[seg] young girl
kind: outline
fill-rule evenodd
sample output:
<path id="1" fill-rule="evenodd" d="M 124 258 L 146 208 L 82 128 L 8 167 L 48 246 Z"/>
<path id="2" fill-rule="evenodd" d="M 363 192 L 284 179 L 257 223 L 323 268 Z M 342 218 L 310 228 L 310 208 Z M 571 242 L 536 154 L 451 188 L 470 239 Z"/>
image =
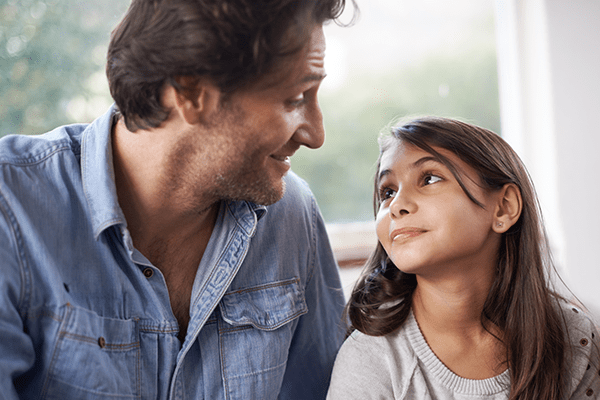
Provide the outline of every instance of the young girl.
<path id="1" fill-rule="evenodd" d="M 393 128 L 391 137 L 382 138 L 374 198 L 378 244 L 352 294 L 347 309 L 354 330 L 342 346 L 335 363 L 327 399 L 522 399 L 535 400 L 600 398 L 598 334 L 592 322 L 579 308 L 568 304 L 549 287 L 549 272 L 553 271 L 534 189 L 522 162 L 508 144 L 493 132 L 458 121 L 439 118 L 424 118 Z"/>

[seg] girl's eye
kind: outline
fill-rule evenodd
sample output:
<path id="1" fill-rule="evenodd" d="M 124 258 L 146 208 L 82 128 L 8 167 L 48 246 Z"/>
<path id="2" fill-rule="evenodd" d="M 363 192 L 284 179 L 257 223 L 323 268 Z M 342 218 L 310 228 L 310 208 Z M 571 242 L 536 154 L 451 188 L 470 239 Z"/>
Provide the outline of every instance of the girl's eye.
<path id="1" fill-rule="evenodd" d="M 381 201 L 384 201 L 392 197 L 396 194 L 396 191 L 392 189 L 385 187 L 381 189 L 380 190 L 380 197 Z"/>
<path id="2" fill-rule="evenodd" d="M 429 185 L 442 181 L 442 178 L 438 176 L 431 174 L 425 174 L 424 178 L 423 176 L 423 181 L 424 185 Z"/>

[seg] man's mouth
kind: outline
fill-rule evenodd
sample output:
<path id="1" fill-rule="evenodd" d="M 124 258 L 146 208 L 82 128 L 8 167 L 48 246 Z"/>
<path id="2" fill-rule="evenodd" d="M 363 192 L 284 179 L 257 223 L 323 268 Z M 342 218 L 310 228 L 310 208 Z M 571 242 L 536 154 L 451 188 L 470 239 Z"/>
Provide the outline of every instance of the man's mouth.
<path id="1" fill-rule="evenodd" d="M 278 161 L 285 162 L 289 162 L 290 158 L 289 156 L 279 155 L 274 155 L 274 154 L 269 157 L 271 157 Z"/>

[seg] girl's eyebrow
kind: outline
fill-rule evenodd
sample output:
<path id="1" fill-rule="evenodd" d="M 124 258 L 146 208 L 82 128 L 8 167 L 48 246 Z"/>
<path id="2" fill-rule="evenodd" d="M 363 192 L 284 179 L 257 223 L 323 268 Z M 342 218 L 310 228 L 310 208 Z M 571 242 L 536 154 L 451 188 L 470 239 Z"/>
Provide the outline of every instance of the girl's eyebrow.
<path id="1" fill-rule="evenodd" d="M 432 156 L 425 156 L 414 162 L 411 167 L 413 169 L 420 166 L 425 163 L 431 161 L 439 164 L 443 164 L 439 159 L 439 158 Z"/>
<path id="2" fill-rule="evenodd" d="M 439 164 L 443 164 L 437 157 L 431 156 L 425 156 L 412 163 L 411 167 L 409 168 L 414 169 L 418 167 L 427 162 L 434 162 Z M 386 176 L 392 173 L 392 169 L 384 169 L 379 173 L 378 180 L 379 181 L 385 176 Z"/>

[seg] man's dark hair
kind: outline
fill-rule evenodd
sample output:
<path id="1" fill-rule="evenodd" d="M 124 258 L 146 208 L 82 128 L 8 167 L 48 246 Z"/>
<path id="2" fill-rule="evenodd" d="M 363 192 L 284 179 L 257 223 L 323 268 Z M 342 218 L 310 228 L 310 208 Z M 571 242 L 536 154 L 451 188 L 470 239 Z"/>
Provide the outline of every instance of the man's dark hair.
<path id="1" fill-rule="evenodd" d="M 279 58 L 299 51 L 309 38 L 311 25 L 337 19 L 345 8 L 345 0 L 133 0 L 124 18 L 112 33 L 108 50 L 107 73 L 111 94 L 124 118 L 127 128 L 132 131 L 159 126 L 168 116 L 170 111 L 161 104 L 161 94 L 165 84 L 171 85 L 180 92 L 190 97 L 195 93 L 194 87 L 182 87 L 180 77 L 187 77 L 186 82 L 197 82 L 196 78 L 207 77 L 225 94 L 233 92 L 257 80 L 273 70 Z"/>

